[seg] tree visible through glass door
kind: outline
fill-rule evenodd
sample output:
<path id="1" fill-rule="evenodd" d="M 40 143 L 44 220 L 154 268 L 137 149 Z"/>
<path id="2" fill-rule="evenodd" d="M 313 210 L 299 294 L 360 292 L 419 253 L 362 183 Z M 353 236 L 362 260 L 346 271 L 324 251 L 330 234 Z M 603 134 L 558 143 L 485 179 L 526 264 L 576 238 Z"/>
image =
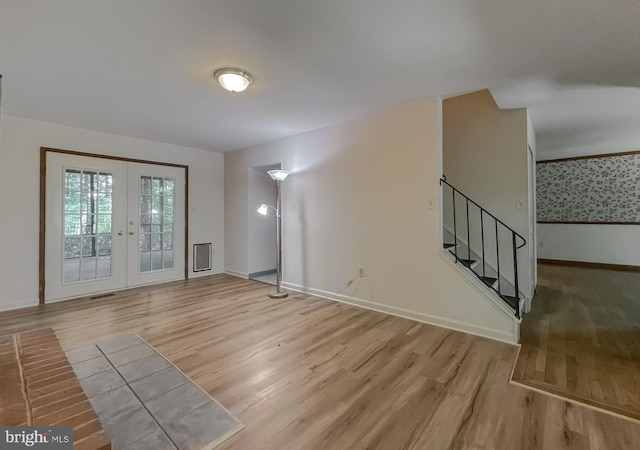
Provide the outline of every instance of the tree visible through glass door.
<path id="1" fill-rule="evenodd" d="M 64 192 L 64 271 L 63 280 L 65 284 L 111 277 L 112 256 L 112 186 L 113 182 L 111 173 L 86 170 L 65 169 Z"/>
<path id="2" fill-rule="evenodd" d="M 172 178 L 141 176 L 140 180 L 139 223 L 139 269 L 141 273 L 145 272 L 172 269 L 174 265 L 174 231 L 173 227 L 174 219 L 174 213 L 173 209 L 175 192 L 175 180 Z"/>

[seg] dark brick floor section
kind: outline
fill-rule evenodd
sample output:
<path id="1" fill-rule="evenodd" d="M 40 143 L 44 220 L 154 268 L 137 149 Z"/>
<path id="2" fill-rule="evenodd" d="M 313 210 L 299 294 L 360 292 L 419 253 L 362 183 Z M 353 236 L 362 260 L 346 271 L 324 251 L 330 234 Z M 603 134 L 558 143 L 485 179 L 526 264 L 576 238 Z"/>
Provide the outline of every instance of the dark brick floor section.
<path id="1" fill-rule="evenodd" d="M 12 336 L 0 336 L 0 425 L 66 425 L 74 427 L 74 449 L 89 450 L 109 450 L 111 446 L 85 394 L 52 329 L 43 329 Z M 27 399 L 25 403 L 25 392 Z"/>
<path id="2" fill-rule="evenodd" d="M 8 426 L 27 425 L 28 421 L 27 411 L 22 392 L 22 384 L 19 363 L 17 359 L 13 336 L 0 336 L 0 424 Z"/>

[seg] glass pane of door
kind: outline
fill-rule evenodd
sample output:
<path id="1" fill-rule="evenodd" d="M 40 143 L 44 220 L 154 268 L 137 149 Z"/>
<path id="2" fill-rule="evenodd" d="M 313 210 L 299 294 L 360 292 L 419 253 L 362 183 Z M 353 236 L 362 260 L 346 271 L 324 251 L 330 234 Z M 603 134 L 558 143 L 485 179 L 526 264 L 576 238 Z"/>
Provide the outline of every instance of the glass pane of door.
<path id="1" fill-rule="evenodd" d="M 173 245 L 174 239 L 174 203 L 175 195 L 174 188 L 176 179 L 157 176 L 148 176 L 142 175 L 139 180 L 140 193 L 139 198 L 139 273 L 158 271 L 174 268 L 174 249 Z"/>
<path id="2" fill-rule="evenodd" d="M 112 221 L 113 217 L 112 202 L 113 173 L 81 169 L 73 169 L 67 168 L 64 173 L 63 218 L 63 284 L 68 284 L 99 279 L 110 278 L 112 274 L 112 242 L 113 236 Z"/>

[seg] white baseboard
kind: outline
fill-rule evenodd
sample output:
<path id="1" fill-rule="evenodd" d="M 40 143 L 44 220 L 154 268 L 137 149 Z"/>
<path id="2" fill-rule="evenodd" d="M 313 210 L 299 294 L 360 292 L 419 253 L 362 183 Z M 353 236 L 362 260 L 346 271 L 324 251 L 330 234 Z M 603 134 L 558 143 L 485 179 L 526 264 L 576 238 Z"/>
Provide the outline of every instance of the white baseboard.
<path id="1" fill-rule="evenodd" d="M 231 269 L 229 269 L 225 268 L 223 272 L 226 274 L 242 278 L 247 279 L 248 279 L 248 273 L 238 271 Z"/>
<path id="2" fill-rule="evenodd" d="M 371 301 L 303 286 L 283 281 L 282 286 L 288 289 L 313 295 L 367 309 L 388 314 L 424 323 L 492 339 L 511 344 L 517 344 L 517 331 L 510 333 L 441 317 Z"/>
<path id="3" fill-rule="evenodd" d="M 25 308 L 39 305 L 39 299 L 28 299 L 24 301 L 20 302 L 6 303 L 0 303 L 0 311 L 7 311 Z"/>

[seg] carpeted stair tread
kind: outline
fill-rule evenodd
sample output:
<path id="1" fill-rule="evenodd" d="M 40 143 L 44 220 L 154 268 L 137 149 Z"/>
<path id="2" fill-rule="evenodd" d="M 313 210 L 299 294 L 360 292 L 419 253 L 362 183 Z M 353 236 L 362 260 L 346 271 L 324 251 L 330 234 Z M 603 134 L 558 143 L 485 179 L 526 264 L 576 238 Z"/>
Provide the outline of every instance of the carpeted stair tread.
<path id="1" fill-rule="evenodd" d="M 475 260 L 458 258 L 459 261 L 464 265 L 469 268 L 477 261 Z"/>
<path id="2" fill-rule="evenodd" d="M 484 282 L 487 286 L 492 287 L 497 280 L 497 278 L 490 277 L 480 276 L 480 280 Z"/>
<path id="3" fill-rule="evenodd" d="M 515 310 L 519 300 L 517 297 L 505 295 L 501 295 L 502 298 Z"/>

